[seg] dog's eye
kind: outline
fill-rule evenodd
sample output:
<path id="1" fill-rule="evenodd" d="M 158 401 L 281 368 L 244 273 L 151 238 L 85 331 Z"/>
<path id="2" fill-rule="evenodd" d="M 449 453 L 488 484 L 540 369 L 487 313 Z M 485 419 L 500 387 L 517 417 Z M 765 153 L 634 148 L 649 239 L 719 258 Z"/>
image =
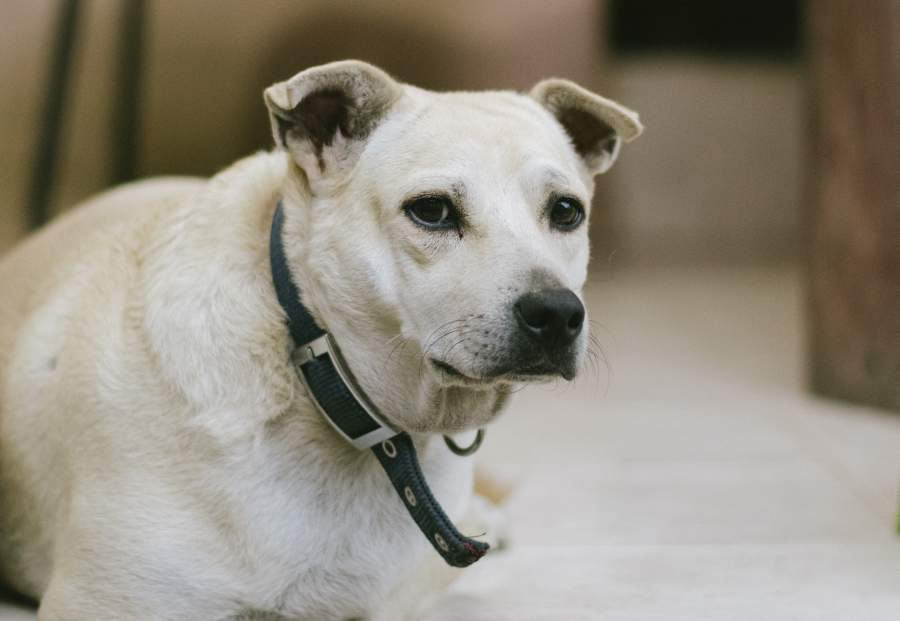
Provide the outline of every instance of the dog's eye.
<path id="1" fill-rule="evenodd" d="M 428 196 L 414 199 L 404 205 L 405 212 L 416 224 L 429 229 L 443 229 L 456 228 L 458 224 L 458 219 L 453 205 L 449 198 L 440 196 Z"/>
<path id="2" fill-rule="evenodd" d="M 561 231 L 570 231 L 575 229 L 584 221 L 585 213 L 583 206 L 577 199 L 569 197 L 556 197 L 551 200 L 549 208 L 549 219 L 553 227 Z"/>

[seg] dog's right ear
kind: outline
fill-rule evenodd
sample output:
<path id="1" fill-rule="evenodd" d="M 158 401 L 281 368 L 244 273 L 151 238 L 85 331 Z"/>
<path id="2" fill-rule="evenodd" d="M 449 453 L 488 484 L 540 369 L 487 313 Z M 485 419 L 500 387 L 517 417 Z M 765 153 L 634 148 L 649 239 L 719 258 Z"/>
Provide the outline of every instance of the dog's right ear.
<path id="1" fill-rule="evenodd" d="M 591 92 L 568 80 L 553 78 L 539 82 L 531 91 L 531 96 L 554 115 L 568 135 L 574 148 L 592 174 L 599 174 L 607 171 L 616 160 L 622 142 L 628 142 L 640 135 L 643 130 L 637 113 L 613 101 Z"/>
<path id="2" fill-rule="evenodd" d="M 331 63 L 304 70 L 286 81 L 272 85 L 264 91 L 264 99 L 269 111 L 273 134 L 276 144 L 287 149 L 297 163 L 306 173 L 311 185 L 324 178 L 338 178 L 353 167 L 367 137 L 402 93 L 400 85 L 380 69 L 364 62 L 351 60 Z"/>

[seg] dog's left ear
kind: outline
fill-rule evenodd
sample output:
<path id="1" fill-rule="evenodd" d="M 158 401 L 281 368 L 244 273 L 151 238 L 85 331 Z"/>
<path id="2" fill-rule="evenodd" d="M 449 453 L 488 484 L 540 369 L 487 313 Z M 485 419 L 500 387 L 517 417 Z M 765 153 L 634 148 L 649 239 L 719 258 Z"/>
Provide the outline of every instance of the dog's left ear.
<path id="1" fill-rule="evenodd" d="M 566 131 L 576 151 L 581 157 L 592 174 L 599 174 L 607 171 L 617 158 L 621 143 L 630 141 L 637 137 L 643 130 L 637 113 L 617 103 L 589 91 L 568 80 L 554 78 L 541 81 L 532 88 L 530 95 L 553 114 Z"/>
<path id="2" fill-rule="evenodd" d="M 286 81 L 272 85 L 264 91 L 264 99 L 269 111 L 273 134 L 276 144 L 287 149 L 297 163 L 306 173 L 311 184 L 327 177 L 335 179 L 352 168 L 362 148 L 365 139 L 384 117 L 392 105 L 402 94 L 401 86 L 383 71 L 367 63 L 352 60 L 331 63 L 304 70 Z"/>

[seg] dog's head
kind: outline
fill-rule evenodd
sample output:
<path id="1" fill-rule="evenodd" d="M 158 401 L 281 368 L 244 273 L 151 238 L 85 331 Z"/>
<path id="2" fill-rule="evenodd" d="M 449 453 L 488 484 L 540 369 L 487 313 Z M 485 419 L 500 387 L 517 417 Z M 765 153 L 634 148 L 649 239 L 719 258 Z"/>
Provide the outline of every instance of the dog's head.
<path id="1" fill-rule="evenodd" d="M 636 113 L 563 79 L 540 81 L 527 96 L 510 92 L 434 93 L 398 83 L 377 68 L 356 60 L 313 67 L 264 91 L 276 142 L 291 154 L 291 172 L 285 187 L 286 243 L 306 298 L 319 318 L 334 335 L 357 378 L 383 412 L 399 427 L 415 431 L 452 431 L 482 424 L 493 415 L 511 383 L 575 377 L 584 357 L 587 339 L 586 312 L 580 297 L 587 273 L 589 250 L 587 227 L 595 175 L 606 171 L 616 159 L 621 144 L 642 131 Z"/>

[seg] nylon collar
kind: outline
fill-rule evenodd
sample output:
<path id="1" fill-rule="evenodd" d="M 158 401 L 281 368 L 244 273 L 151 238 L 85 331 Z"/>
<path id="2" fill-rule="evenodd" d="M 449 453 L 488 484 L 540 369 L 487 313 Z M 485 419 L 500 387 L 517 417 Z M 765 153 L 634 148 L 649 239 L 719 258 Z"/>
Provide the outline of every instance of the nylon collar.
<path id="1" fill-rule="evenodd" d="M 315 406 L 337 432 L 356 448 L 372 450 L 414 521 L 438 553 L 452 566 L 465 567 L 481 558 L 490 547 L 487 543 L 466 537 L 457 530 L 433 496 L 421 471 L 414 445 L 409 435 L 395 430 L 387 423 L 356 382 L 334 339 L 317 324 L 301 300 L 301 292 L 292 278 L 285 254 L 282 237 L 284 210 L 280 200 L 274 213 L 270 234 L 270 264 L 276 296 L 287 318 L 287 324 L 295 347 L 291 355 L 297 373 Z"/>

